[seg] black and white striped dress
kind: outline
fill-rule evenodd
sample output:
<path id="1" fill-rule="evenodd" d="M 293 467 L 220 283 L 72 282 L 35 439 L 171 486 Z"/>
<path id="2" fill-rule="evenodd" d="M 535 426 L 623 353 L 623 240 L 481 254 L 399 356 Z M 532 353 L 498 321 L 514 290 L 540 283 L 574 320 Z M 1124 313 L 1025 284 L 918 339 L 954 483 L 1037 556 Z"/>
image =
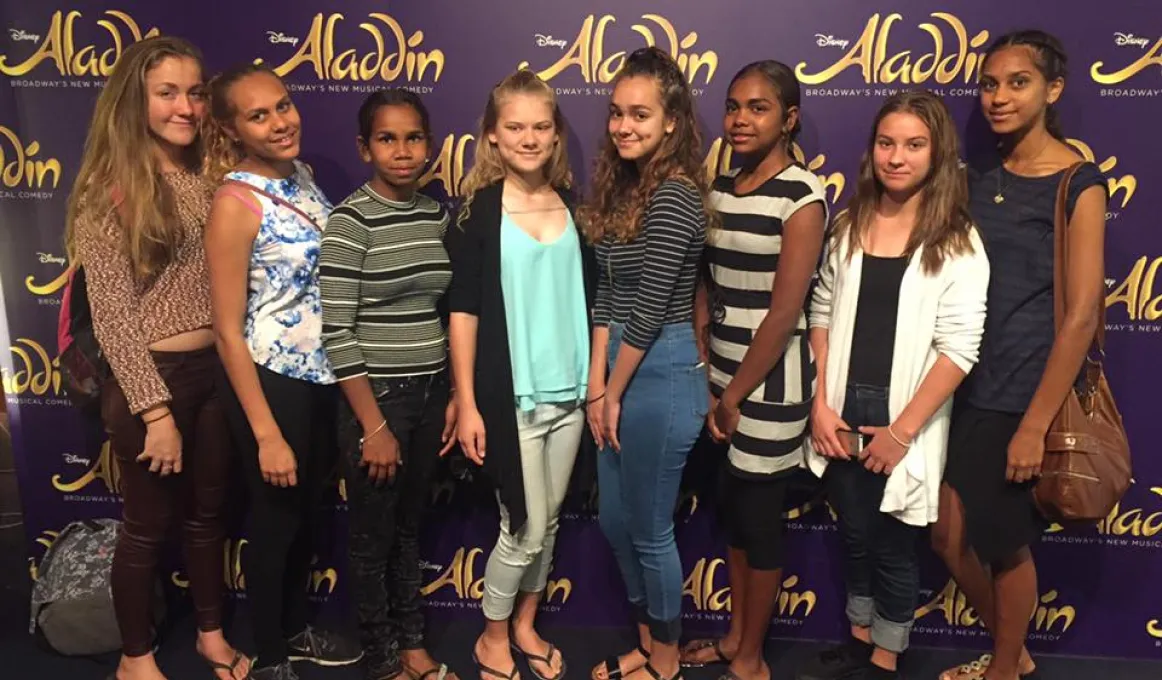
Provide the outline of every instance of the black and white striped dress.
<path id="1" fill-rule="evenodd" d="M 817 201 L 828 211 L 824 187 L 815 175 L 796 162 L 749 193 L 739 195 L 734 188 L 738 169 L 715 179 L 709 201 L 721 217 L 722 226 L 707 236 L 706 259 L 726 312 L 712 323 L 710 345 L 710 378 L 713 390 L 719 397 L 742 362 L 756 331 L 768 312 L 782 244 L 783 223 L 798 210 Z M 778 364 L 740 406 L 741 417 L 727 456 L 736 475 L 765 477 L 800 466 L 816 379 L 815 359 L 809 347 L 806 314 L 801 310 L 795 329 Z"/>

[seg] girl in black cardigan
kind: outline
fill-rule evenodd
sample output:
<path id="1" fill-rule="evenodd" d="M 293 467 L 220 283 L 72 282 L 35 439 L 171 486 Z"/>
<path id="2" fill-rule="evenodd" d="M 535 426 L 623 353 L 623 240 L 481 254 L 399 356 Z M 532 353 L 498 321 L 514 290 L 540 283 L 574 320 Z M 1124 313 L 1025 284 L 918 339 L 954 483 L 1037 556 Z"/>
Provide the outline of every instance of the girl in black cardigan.
<path id="1" fill-rule="evenodd" d="M 530 71 L 522 69 L 493 88 L 485 110 L 475 164 L 461 187 L 467 200 L 446 240 L 454 277 L 449 293 L 451 357 L 459 407 L 458 440 L 467 457 L 482 467 L 497 487 L 501 517 L 500 535 L 485 570 L 483 608 L 488 625 L 474 648 L 473 656 L 482 678 L 514 678 L 513 649 L 525 656 L 538 679 L 555 680 L 565 675 L 565 662 L 558 650 L 539 636 L 533 627 L 536 609 L 550 570 L 558 517 L 584 430 L 592 291 L 590 255 L 573 220 L 564 123 L 551 88 Z M 514 610 L 512 642 L 508 629 Z"/>

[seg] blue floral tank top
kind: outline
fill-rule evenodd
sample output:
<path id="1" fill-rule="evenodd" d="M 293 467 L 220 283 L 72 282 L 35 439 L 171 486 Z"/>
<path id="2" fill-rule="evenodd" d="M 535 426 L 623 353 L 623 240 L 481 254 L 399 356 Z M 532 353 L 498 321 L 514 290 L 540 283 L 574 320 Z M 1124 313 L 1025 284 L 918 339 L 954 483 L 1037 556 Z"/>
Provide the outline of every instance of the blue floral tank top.
<path id="1" fill-rule="evenodd" d="M 262 206 L 261 224 L 253 245 L 249 266 L 248 293 L 244 333 L 252 358 L 257 364 L 285 376 L 320 384 L 333 384 L 336 379 L 322 344 L 322 314 L 318 275 L 318 262 L 322 232 L 333 206 L 315 183 L 305 165 L 296 160 L 294 173 L 285 179 L 274 179 L 243 171 L 230 172 L 225 179 L 240 181 L 285 200 L 314 219 L 313 225 L 295 211 L 259 193 L 252 193 Z"/>

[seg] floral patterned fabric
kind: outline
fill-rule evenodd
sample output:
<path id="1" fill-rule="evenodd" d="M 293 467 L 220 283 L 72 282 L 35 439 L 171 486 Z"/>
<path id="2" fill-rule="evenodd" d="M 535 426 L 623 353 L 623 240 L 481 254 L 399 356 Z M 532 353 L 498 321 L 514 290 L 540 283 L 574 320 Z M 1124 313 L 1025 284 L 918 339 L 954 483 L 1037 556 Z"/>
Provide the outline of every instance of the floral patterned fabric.
<path id="1" fill-rule="evenodd" d="M 239 170 L 228 174 L 225 179 L 243 182 L 288 202 L 313 218 L 315 224 L 310 223 L 295 211 L 259 193 L 252 194 L 262 205 L 261 225 L 251 253 L 247 305 L 244 333 L 253 359 L 258 364 L 282 375 L 319 384 L 333 384 L 336 379 L 322 344 L 322 313 L 318 277 L 318 262 L 322 230 L 333 207 L 313 180 L 307 167 L 296 160 L 294 174 L 284 179 L 274 179 Z"/>

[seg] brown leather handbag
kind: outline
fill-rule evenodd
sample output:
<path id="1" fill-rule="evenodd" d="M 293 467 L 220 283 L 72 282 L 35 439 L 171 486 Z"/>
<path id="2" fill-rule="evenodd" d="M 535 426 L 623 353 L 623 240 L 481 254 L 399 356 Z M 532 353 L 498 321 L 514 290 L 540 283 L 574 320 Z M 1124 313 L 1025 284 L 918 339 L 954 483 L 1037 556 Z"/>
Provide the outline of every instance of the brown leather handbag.
<path id="1" fill-rule="evenodd" d="M 1038 509 L 1048 520 L 1056 522 L 1095 522 L 1105 519 L 1132 483 L 1131 456 L 1124 424 L 1103 371 L 1105 331 L 1105 298 L 1099 302 L 1098 323 L 1094 339 L 1085 361 L 1084 390 L 1070 389 L 1060 410 L 1047 433 L 1041 475 L 1032 493 Z M 1055 330 L 1059 333 L 1065 317 L 1066 273 L 1068 245 L 1066 206 L 1070 181 L 1082 163 L 1077 163 L 1067 170 L 1058 188 L 1055 212 L 1054 311 Z"/>

